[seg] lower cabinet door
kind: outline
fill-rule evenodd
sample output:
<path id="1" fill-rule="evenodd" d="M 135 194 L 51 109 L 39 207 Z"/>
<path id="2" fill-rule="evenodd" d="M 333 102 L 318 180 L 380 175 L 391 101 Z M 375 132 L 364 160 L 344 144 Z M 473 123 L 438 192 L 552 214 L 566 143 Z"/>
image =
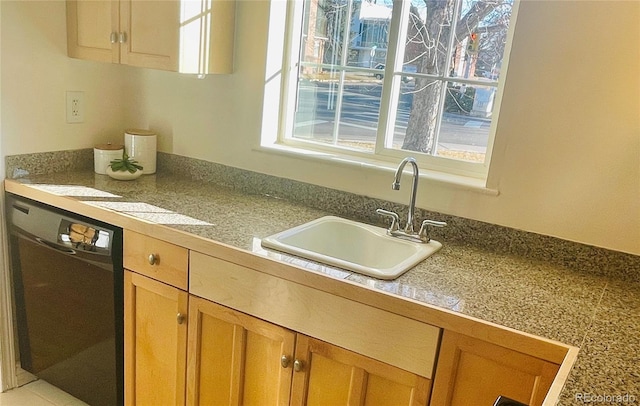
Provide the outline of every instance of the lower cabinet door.
<path id="1" fill-rule="evenodd" d="M 186 319 L 188 296 L 186 292 L 136 273 L 125 271 L 125 378 L 125 404 L 141 406 L 174 405 L 184 405 L 185 399 L 186 352 L 187 344 L 187 323 Z"/>
<path id="2" fill-rule="evenodd" d="M 291 331 L 253 317 L 196 297 L 192 295 L 189 300 L 189 334 L 187 380 L 187 405 L 288 405 L 290 396 L 295 333 Z"/>
<path id="3" fill-rule="evenodd" d="M 292 405 L 324 406 L 329 405 L 374 405 L 378 406 L 391 405 L 428 405 L 431 386 L 431 380 L 370 358 L 303 335 L 297 334 L 292 395 Z"/>
<path id="4" fill-rule="evenodd" d="M 559 369 L 558 365 L 538 358 L 461 334 L 444 330 L 435 378 L 431 404 L 435 406 L 447 405 L 460 406 L 476 405 L 481 406 L 492 406 L 499 396 L 503 396 L 531 406 L 541 405 Z"/>

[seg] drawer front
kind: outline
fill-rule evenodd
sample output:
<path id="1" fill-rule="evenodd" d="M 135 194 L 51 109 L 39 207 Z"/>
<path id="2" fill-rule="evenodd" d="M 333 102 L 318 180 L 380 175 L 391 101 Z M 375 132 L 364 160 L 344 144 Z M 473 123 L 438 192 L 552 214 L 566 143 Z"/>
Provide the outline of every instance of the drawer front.
<path id="1" fill-rule="evenodd" d="M 123 264 L 125 268 L 130 270 L 147 276 L 183 290 L 187 290 L 188 284 L 188 249 L 131 231 L 125 229 L 124 234 Z"/>
<path id="2" fill-rule="evenodd" d="M 440 328 L 297 283 L 196 252 L 190 251 L 190 293 L 332 344 L 383 362 L 427 378 L 432 378 L 440 334 Z"/>

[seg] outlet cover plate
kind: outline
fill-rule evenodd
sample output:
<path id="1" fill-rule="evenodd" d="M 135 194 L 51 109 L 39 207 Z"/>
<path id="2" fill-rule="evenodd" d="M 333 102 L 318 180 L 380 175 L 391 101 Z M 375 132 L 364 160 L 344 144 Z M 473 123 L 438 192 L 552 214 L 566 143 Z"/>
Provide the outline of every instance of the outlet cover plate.
<path id="1" fill-rule="evenodd" d="M 80 91 L 66 91 L 66 119 L 67 123 L 80 123 L 84 122 L 84 92 Z"/>

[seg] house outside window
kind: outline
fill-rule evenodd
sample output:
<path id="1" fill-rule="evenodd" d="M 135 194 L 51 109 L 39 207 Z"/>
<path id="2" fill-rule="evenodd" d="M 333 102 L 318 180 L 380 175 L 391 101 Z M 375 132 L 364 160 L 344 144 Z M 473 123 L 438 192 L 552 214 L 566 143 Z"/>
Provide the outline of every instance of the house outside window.
<path id="1" fill-rule="evenodd" d="M 281 142 L 304 148 L 335 151 L 352 156 L 392 161 L 412 154 L 427 168 L 478 177 L 486 176 L 492 141 L 491 133 L 499 81 L 504 74 L 502 69 L 514 0 L 413 0 L 409 1 L 371 0 L 305 0 L 294 15 L 302 19 L 301 32 L 294 34 L 292 45 L 292 75 L 289 79 L 290 93 L 286 120 L 289 124 L 281 137 Z"/>

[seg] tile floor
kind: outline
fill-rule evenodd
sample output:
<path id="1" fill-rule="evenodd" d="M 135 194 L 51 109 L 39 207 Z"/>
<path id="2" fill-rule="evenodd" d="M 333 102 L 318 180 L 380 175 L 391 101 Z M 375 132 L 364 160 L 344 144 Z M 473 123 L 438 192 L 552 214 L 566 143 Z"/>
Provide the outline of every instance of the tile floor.
<path id="1" fill-rule="evenodd" d="M 42 380 L 37 380 L 21 387 L 13 389 L 0 394 L 0 406 L 87 406 L 87 404 L 77 399 L 65 392 L 57 388 Z"/>

